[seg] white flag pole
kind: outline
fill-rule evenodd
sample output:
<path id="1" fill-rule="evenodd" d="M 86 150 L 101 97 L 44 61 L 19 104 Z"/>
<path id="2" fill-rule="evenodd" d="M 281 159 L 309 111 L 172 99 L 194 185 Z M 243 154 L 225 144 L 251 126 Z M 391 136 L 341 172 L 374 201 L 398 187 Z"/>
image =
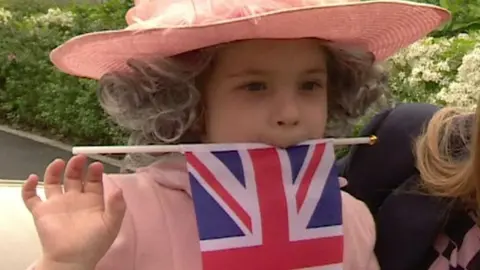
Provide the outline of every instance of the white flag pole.
<path id="1" fill-rule="evenodd" d="M 126 146 L 80 146 L 72 148 L 72 154 L 118 154 L 141 153 L 170 153 L 177 152 L 181 153 L 189 148 L 201 147 L 205 147 L 205 144 L 182 144 L 178 145 L 148 145 Z M 371 136 L 369 137 L 347 138 L 341 138 L 333 139 L 333 143 L 335 146 L 339 146 L 361 144 L 367 144 L 374 145 L 377 141 L 377 136 Z"/>

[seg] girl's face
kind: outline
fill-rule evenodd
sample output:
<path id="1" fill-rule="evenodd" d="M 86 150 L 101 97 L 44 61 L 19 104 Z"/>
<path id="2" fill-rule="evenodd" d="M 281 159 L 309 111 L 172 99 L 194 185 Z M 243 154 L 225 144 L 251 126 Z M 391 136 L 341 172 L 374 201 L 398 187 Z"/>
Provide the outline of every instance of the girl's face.
<path id="1" fill-rule="evenodd" d="M 243 142 L 265 143 L 279 147 L 287 147 L 309 139 L 321 138 L 324 132 L 327 114 L 327 80 L 326 57 L 318 41 L 310 39 L 302 40 L 252 40 L 233 43 L 225 46 L 220 49 L 214 62 L 213 70 L 204 86 L 204 100 L 206 105 L 205 118 L 205 133 L 204 142 L 222 143 Z"/>

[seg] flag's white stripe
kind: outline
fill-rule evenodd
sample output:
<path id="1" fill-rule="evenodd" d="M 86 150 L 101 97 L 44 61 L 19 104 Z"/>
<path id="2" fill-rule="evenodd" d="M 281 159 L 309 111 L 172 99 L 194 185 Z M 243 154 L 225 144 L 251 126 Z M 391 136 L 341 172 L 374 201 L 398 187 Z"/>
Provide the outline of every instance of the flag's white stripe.
<path id="1" fill-rule="evenodd" d="M 252 223 L 252 236 L 254 242 L 260 244 L 262 241 L 263 234 L 262 231 L 260 207 L 258 197 L 256 180 L 254 168 L 252 160 L 248 150 L 240 150 L 239 153 L 243 166 L 244 172 L 246 189 L 248 195 L 237 199 L 242 202 L 242 205 L 245 205 L 250 215 Z"/>
<path id="2" fill-rule="evenodd" d="M 261 245 L 261 241 L 259 242 L 257 238 L 251 235 L 247 235 L 249 236 L 234 237 L 218 239 L 206 240 L 200 241 L 200 248 L 202 252 L 207 251 L 211 251 L 229 249 L 236 248 L 249 247 Z"/>
<path id="3" fill-rule="evenodd" d="M 239 227 L 245 235 L 249 235 L 250 233 L 248 229 L 245 225 L 239 218 L 234 211 L 233 212 L 230 208 L 223 200 L 205 181 L 195 169 L 194 167 L 187 163 L 187 167 L 190 173 L 199 181 L 200 185 L 204 187 L 207 192 L 215 199 L 228 215 L 230 215 L 234 221 Z"/>
<path id="4" fill-rule="evenodd" d="M 261 221 L 255 176 L 252 160 L 247 150 L 241 150 L 239 153 L 244 169 L 245 183 L 248 195 L 240 198 L 236 198 L 242 206 L 245 206 L 245 210 L 249 211 L 252 222 L 252 227 L 253 233 L 238 237 L 232 237 L 221 239 L 204 240 L 200 242 L 201 251 L 210 251 L 244 247 L 248 247 L 260 245 L 262 244 L 262 235 Z M 223 182 L 223 179 L 219 180 Z M 236 217 L 234 214 L 232 217 Z"/>
<path id="5" fill-rule="evenodd" d="M 295 232 L 294 233 L 294 238 L 290 239 L 293 241 L 307 240 L 323 238 L 341 236 L 343 235 L 343 225 L 335 225 L 337 226 L 332 226 L 315 228 L 303 229 L 303 231 L 299 230 Z"/>
<path id="6" fill-rule="evenodd" d="M 338 236 L 343 234 L 342 226 L 335 226 L 316 228 L 311 228 L 307 229 L 308 225 L 324 191 L 325 185 L 335 161 L 334 149 L 332 144 L 326 143 L 320 164 L 315 170 L 311 184 L 308 189 L 305 202 L 301 208 L 299 213 L 294 212 L 293 220 L 290 234 L 292 240 L 302 240 L 332 236 Z"/>
<path id="7" fill-rule="evenodd" d="M 300 240 L 312 238 L 318 238 L 324 236 L 332 236 L 341 235 L 342 231 L 335 226 L 330 229 L 329 228 L 307 229 L 309 223 L 317 205 L 321 197 L 327 180 L 334 162 L 334 151 L 332 143 L 325 143 L 325 148 L 319 164 L 314 172 L 312 181 L 308 189 L 304 203 L 298 213 L 297 208 L 296 196 L 301 179 L 303 178 L 307 167 L 312 157 L 315 150 L 315 145 L 310 146 L 295 185 L 292 184 L 293 174 L 290 164 L 288 153 L 284 150 L 279 151 L 280 160 L 284 166 L 282 166 L 282 171 L 284 186 L 286 192 L 287 206 L 289 218 L 290 239 L 295 240 Z M 311 232 L 306 231 L 311 230 Z"/>
<path id="8" fill-rule="evenodd" d="M 283 184 L 285 192 L 285 199 L 287 203 L 288 219 L 289 231 L 289 235 L 290 239 L 295 239 L 295 232 L 303 228 L 299 228 L 296 219 L 298 215 L 297 214 L 295 195 L 296 193 L 295 187 L 292 183 L 293 175 L 290 164 L 290 158 L 286 150 L 277 150 L 279 158 L 281 165 L 281 172 Z"/>
<path id="9" fill-rule="evenodd" d="M 314 152 L 316 147 L 314 146 L 316 145 L 310 145 L 308 148 L 308 150 L 306 156 L 299 172 L 295 180 L 295 185 L 292 181 L 292 185 L 294 185 L 295 194 L 295 199 L 294 201 L 296 205 L 296 195 L 298 191 L 299 186 L 302 181 L 306 171 L 309 165 Z M 293 176 L 292 179 L 293 181 Z"/>
<path id="10" fill-rule="evenodd" d="M 247 213 L 249 209 L 248 205 L 244 205 L 246 200 L 240 200 L 240 198 L 245 198 L 249 195 L 246 189 L 232 172 L 228 168 L 228 167 L 211 152 L 201 152 L 199 153 L 192 153 L 204 164 L 206 164 L 210 171 L 215 177 L 222 186 L 230 193 Z"/>
<path id="11" fill-rule="evenodd" d="M 335 161 L 335 158 L 333 146 L 330 142 L 325 145 L 324 151 L 319 164 L 314 173 L 312 181 L 309 187 L 306 195 L 306 199 L 302 207 L 300 208 L 298 220 L 303 223 L 304 229 L 307 226 L 324 191 L 325 185 L 327 180 Z"/>

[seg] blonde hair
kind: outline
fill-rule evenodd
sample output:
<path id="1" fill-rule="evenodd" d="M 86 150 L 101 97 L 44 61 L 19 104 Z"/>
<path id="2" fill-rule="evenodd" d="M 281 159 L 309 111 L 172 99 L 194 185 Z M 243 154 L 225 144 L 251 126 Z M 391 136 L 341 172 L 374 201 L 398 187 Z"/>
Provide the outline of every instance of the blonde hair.
<path id="1" fill-rule="evenodd" d="M 480 134 L 480 106 L 477 105 L 476 117 L 473 117 L 473 112 L 468 112 L 458 108 L 445 108 L 438 111 L 430 121 L 423 135 L 417 139 L 415 149 L 418 169 L 422 180 L 422 187 L 430 194 L 434 196 L 457 199 L 469 210 L 473 210 L 476 214 L 480 208 Z"/>

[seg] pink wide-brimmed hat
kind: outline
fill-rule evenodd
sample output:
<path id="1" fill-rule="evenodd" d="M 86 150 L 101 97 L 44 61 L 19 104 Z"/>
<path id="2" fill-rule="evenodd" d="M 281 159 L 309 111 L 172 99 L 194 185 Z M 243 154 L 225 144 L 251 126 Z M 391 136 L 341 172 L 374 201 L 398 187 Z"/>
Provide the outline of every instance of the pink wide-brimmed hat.
<path id="1" fill-rule="evenodd" d="M 97 79 L 109 72 L 128 69 L 127 59 L 134 58 L 168 57 L 194 50 L 228 42 L 252 39 L 281 39 L 314 38 L 358 46 L 374 53 L 376 61 L 382 61 L 394 54 L 400 49 L 413 43 L 437 28 L 450 19 L 450 12 L 437 6 L 401 1 L 320 0 L 136 0 L 134 7 L 127 12 L 126 18 L 128 25 L 126 29 L 90 33 L 75 37 L 51 52 L 51 61 L 62 71 L 76 76 Z"/>

